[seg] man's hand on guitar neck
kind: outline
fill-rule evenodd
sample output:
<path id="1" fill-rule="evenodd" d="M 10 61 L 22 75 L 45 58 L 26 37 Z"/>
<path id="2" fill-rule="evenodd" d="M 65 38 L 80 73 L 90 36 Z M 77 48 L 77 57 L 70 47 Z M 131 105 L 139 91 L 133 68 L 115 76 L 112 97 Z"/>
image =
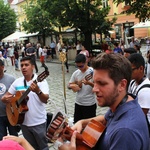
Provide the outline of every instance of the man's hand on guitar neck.
<path id="1" fill-rule="evenodd" d="M 30 90 L 33 92 L 38 93 L 40 90 L 37 84 L 33 82 L 30 86 Z"/>
<path id="2" fill-rule="evenodd" d="M 48 94 L 44 94 L 40 89 L 37 84 L 33 82 L 30 86 L 30 89 L 31 91 L 36 93 L 41 101 L 44 103 L 47 103 L 47 101 L 49 97 L 49 95 Z"/>

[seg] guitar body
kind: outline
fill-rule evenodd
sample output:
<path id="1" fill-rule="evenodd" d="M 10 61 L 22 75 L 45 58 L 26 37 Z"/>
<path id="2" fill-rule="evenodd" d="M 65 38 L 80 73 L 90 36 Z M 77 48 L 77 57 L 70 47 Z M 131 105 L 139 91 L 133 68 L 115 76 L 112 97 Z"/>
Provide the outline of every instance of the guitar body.
<path id="1" fill-rule="evenodd" d="M 12 96 L 11 102 L 6 104 L 6 109 L 7 117 L 11 125 L 14 126 L 18 124 L 21 124 L 23 122 L 24 118 L 25 112 L 28 111 L 27 103 L 27 99 L 25 99 L 20 103 L 22 104 L 18 105 L 18 101 L 22 95 L 22 92 L 21 91 L 17 91 L 15 96 L 13 98 Z"/>
<path id="2" fill-rule="evenodd" d="M 79 150 L 91 150 L 96 144 L 98 140 L 102 134 L 105 129 L 105 126 L 101 123 L 94 120 L 91 120 L 81 133 L 77 133 L 76 138 L 76 149 Z M 47 131 L 47 137 L 51 142 L 55 142 L 60 136 L 62 139 L 70 141 L 71 139 L 71 137 L 74 131 L 70 128 L 66 122 L 65 123 L 66 118 L 63 117 L 63 115 L 58 113 L 54 118 L 50 124 Z"/>

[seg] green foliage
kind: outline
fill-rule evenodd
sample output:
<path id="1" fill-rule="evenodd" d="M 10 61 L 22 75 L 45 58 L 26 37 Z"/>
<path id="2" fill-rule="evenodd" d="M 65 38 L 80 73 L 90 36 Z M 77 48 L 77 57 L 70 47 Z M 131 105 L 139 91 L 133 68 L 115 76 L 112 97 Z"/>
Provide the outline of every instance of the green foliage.
<path id="1" fill-rule="evenodd" d="M 51 17 L 49 11 L 45 11 L 45 8 L 41 6 L 41 2 L 39 1 L 38 0 L 37 4 L 33 4 L 31 0 L 31 3 L 28 3 L 27 7 L 25 8 L 24 9 L 26 14 L 27 20 L 22 23 L 22 25 L 25 31 L 27 31 L 29 33 L 39 32 L 40 35 L 42 35 L 43 42 L 42 45 L 45 45 L 45 37 L 50 35 L 50 33 L 54 31 L 53 26 L 51 21 Z"/>
<path id="2" fill-rule="evenodd" d="M 4 5 L 4 2 L 2 1 L 0 1 L 0 11 L 1 9 L 0 14 L 0 30 L 1 28 L 0 33 L 0 40 L 1 40 L 7 36 L 12 33 L 16 30 L 16 21 L 17 17 L 14 11 L 14 10 L 11 9 L 9 5 Z"/>
<path id="3" fill-rule="evenodd" d="M 68 26 L 73 28 L 77 28 L 81 30 L 81 31 L 84 35 L 85 42 L 87 42 L 87 49 L 90 49 L 90 44 L 92 43 L 91 36 L 92 33 L 95 33 L 95 31 L 99 32 L 100 29 L 101 31 L 101 33 L 106 33 L 106 31 L 110 30 L 113 22 L 105 19 L 109 13 L 110 7 L 103 8 L 101 2 L 101 0 L 52 0 L 54 1 L 49 0 L 41 1 L 39 0 L 40 4 L 41 2 L 41 7 L 45 9 L 45 10 L 49 12 L 49 13 L 51 17 L 56 19 L 52 21 L 57 27 L 61 26 L 62 27 L 66 27 Z M 102 26 L 103 28 L 100 27 Z"/>
<path id="4" fill-rule="evenodd" d="M 140 19 L 138 20 L 140 21 L 144 21 L 145 19 L 149 19 L 150 17 L 150 0 L 112 0 L 116 3 L 119 4 L 123 2 L 124 2 L 132 7 L 129 7 L 131 8 L 126 11 L 121 12 L 123 13 L 127 13 L 128 15 L 133 14 L 135 14 L 135 17 Z"/>
<path id="5" fill-rule="evenodd" d="M 22 24 L 23 27 L 25 31 L 32 33 L 37 32 L 38 32 L 45 35 L 49 35 L 50 32 L 54 30 L 53 29 L 52 26 L 50 22 L 49 13 L 42 8 L 41 7 L 41 6 L 37 4 L 38 5 L 34 5 L 30 4 L 27 8 L 25 8 L 26 15 L 27 17 L 27 21 L 24 21 Z"/>

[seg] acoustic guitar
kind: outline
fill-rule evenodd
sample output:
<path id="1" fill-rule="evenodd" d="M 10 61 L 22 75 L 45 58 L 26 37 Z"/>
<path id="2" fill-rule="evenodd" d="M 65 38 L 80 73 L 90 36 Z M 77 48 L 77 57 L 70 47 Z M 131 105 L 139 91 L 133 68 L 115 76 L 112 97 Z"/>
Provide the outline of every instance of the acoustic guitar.
<path id="1" fill-rule="evenodd" d="M 98 140 L 102 134 L 105 129 L 105 126 L 101 123 L 94 120 L 91 120 L 88 124 L 83 130 L 82 133 L 77 133 L 76 140 L 76 145 L 77 145 L 76 149 L 79 150 L 90 150 L 95 147 L 96 144 Z M 66 123 L 66 119 L 59 111 L 58 113 L 54 118 L 50 124 L 47 130 L 47 137 L 50 142 L 54 142 L 60 137 L 65 140 L 71 141 L 71 137 L 74 131 L 69 127 L 67 121 Z"/>
<path id="2" fill-rule="evenodd" d="M 11 102 L 6 104 L 6 111 L 7 117 L 11 125 L 14 126 L 18 124 L 22 124 L 22 123 L 24 120 L 25 113 L 28 111 L 27 102 L 28 100 L 27 95 L 29 94 L 30 90 L 30 88 L 28 88 L 23 94 L 21 91 L 17 91 L 15 95 L 12 97 Z M 35 83 L 43 81 L 49 74 L 48 68 L 45 65 L 45 71 L 43 72 L 39 75 L 38 75 L 37 79 L 33 81 Z"/>
<path id="3" fill-rule="evenodd" d="M 93 78 L 93 71 L 91 70 L 89 74 L 87 74 L 84 78 L 87 82 L 88 81 Z M 83 79 L 82 80 L 75 82 L 81 89 L 82 87 L 82 81 Z"/>

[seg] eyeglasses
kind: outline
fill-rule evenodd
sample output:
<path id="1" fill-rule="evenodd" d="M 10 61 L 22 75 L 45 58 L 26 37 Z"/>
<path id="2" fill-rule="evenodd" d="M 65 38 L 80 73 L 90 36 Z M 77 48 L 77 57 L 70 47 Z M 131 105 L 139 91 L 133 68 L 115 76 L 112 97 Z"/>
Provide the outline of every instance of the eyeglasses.
<path id="1" fill-rule="evenodd" d="M 83 68 L 85 66 L 83 65 L 79 65 L 81 66 L 75 65 L 79 68 Z"/>
<path id="2" fill-rule="evenodd" d="M 132 69 L 133 72 L 135 70 L 139 68 L 137 67 L 133 68 Z"/>

